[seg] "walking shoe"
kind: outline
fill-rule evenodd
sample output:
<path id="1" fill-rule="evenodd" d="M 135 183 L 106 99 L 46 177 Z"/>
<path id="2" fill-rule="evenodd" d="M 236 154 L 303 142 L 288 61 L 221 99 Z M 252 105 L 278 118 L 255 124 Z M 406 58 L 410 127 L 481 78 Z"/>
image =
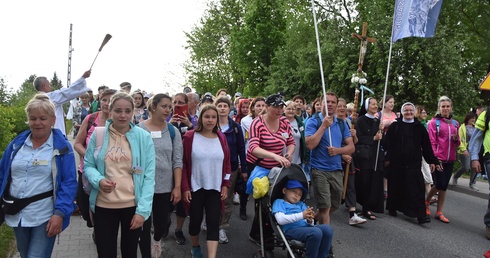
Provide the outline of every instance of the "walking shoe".
<path id="1" fill-rule="evenodd" d="M 479 189 L 475 184 L 471 184 L 470 186 L 469 184 L 470 189 L 472 189 L 476 191 L 479 191 Z"/>
<path id="2" fill-rule="evenodd" d="M 481 177 L 485 180 L 488 180 L 488 176 L 486 174 Z"/>
<path id="3" fill-rule="evenodd" d="M 207 225 L 205 220 L 203 220 L 201 224 L 201 230 L 203 231 L 207 231 Z"/>
<path id="4" fill-rule="evenodd" d="M 174 234 L 174 236 L 176 240 L 177 244 L 182 245 L 184 245 L 186 243 L 186 239 L 181 230 L 176 230 Z"/>
<path id="5" fill-rule="evenodd" d="M 349 220 L 349 225 L 354 225 L 363 224 L 367 222 L 367 220 L 358 216 L 358 215 L 354 213 L 354 217 L 353 215 Z"/>
<path id="6" fill-rule="evenodd" d="M 486 238 L 490 240 L 490 226 L 486 226 Z"/>
<path id="7" fill-rule="evenodd" d="M 203 256 L 203 254 L 202 254 L 200 246 L 195 247 L 193 246 L 191 250 L 192 258 L 202 258 Z"/>
<path id="8" fill-rule="evenodd" d="M 236 205 L 240 204 L 239 194 L 237 193 L 235 193 L 233 199 L 233 203 Z"/>
<path id="9" fill-rule="evenodd" d="M 154 258 L 159 258 L 161 256 L 162 250 L 161 244 L 161 240 L 159 241 L 155 241 L 152 237 L 151 253 L 151 257 Z"/>
<path id="10" fill-rule="evenodd" d="M 424 217 L 417 217 L 417 220 L 418 224 L 422 224 L 429 223 L 431 222 L 430 217 L 431 216 L 426 216 Z"/>
<path id="11" fill-rule="evenodd" d="M 225 244 L 229 242 L 228 238 L 226 234 L 226 231 L 224 229 L 220 229 L 219 232 L 219 243 L 221 244 Z"/>
<path id="12" fill-rule="evenodd" d="M 239 215 L 242 220 L 247 220 L 248 216 L 247 217 L 246 209 L 240 209 L 240 215 Z"/>
<path id="13" fill-rule="evenodd" d="M 449 223 L 449 220 L 441 213 L 436 213 L 435 218 L 436 219 L 440 220 L 440 221 L 445 223 Z"/>
<path id="14" fill-rule="evenodd" d="M 452 181 L 453 185 L 455 185 L 455 187 L 458 183 L 458 179 L 453 176 Z"/>

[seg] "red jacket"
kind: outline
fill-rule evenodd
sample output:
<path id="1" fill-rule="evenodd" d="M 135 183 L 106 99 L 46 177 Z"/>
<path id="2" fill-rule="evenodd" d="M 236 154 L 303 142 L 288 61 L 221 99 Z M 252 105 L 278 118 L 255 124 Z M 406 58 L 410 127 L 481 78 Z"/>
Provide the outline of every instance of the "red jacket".
<path id="1" fill-rule="evenodd" d="M 182 192 L 191 191 L 192 159 L 191 161 L 192 146 L 195 130 L 189 130 L 183 137 L 183 160 L 182 179 L 181 186 Z M 224 154 L 223 167 L 222 176 L 222 180 L 221 187 L 225 186 L 230 187 L 231 167 L 230 157 L 230 153 L 227 142 L 226 137 L 222 132 L 218 131 L 218 137 L 222 147 Z"/>

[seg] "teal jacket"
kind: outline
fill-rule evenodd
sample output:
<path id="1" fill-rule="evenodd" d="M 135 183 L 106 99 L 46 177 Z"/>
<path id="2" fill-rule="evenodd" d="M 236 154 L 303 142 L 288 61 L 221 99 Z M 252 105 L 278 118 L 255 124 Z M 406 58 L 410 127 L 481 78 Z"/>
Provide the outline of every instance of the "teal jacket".
<path id="1" fill-rule="evenodd" d="M 130 123 L 131 130 L 126 133 L 131 149 L 133 167 L 140 167 L 143 172 L 139 174 L 133 173 L 134 186 L 136 206 L 136 214 L 143 216 L 146 220 L 150 215 L 152 208 L 152 204 L 154 192 L 155 180 L 155 153 L 153 141 L 149 133 L 143 129 Z M 90 194 L 90 206 L 92 211 L 95 211 L 95 204 L 99 189 L 99 184 L 100 180 L 104 179 L 105 169 L 104 155 L 93 156 L 96 150 L 96 132 L 95 130 L 90 139 L 84 158 L 84 165 L 83 172 L 86 177 L 93 187 Z M 109 125 L 112 124 L 112 120 L 107 120 L 105 133 L 103 143 L 98 153 L 106 153 L 108 144 Z"/>

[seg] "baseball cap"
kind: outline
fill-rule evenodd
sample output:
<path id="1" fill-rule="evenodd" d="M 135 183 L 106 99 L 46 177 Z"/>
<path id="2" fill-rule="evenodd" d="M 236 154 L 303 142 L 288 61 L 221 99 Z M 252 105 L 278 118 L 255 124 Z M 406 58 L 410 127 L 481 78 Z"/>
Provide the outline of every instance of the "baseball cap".
<path id="1" fill-rule="evenodd" d="M 279 94 L 274 94 L 269 96 L 268 96 L 265 101 L 266 104 L 270 106 L 274 106 L 277 107 L 282 105 L 285 106 L 286 104 L 283 99 L 283 96 Z"/>
<path id="2" fill-rule="evenodd" d="M 238 97 L 242 97 L 242 94 L 240 92 L 236 92 L 234 96 L 235 98 Z"/>
<path id="3" fill-rule="evenodd" d="M 152 97 L 152 94 L 150 93 L 148 93 L 144 95 L 144 98 L 148 98 L 148 99 Z"/>
<path id="4" fill-rule="evenodd" d="M 307 189 L 303 187 L 303 185 L 297 180 L 291 179 L 286 183 L 285 188 L 287 189 L 291 189 L 300 188 L 302 190 L 303 194 L 303 196 L 307 196 L 306 195 L 308 191 Z"/>
<path id="5" fill-rule="evenodd" d="M 213 103 L 214 101 L 212 96 L 208 95 L 204 95 L 201 101 L 201 103 Z"/>

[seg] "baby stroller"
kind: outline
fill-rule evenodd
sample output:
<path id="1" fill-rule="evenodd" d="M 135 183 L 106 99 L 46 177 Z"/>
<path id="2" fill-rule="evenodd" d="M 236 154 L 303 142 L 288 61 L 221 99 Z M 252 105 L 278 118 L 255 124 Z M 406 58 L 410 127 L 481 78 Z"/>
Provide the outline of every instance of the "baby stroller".
<path id="1" fill-rule="evenodd" d="M 282 190 L 289 179 L 294 179 L 300 182 L 306 190 L 308 187 L 308 183 L 307 176 L 299 165 L 295 164 L 291 164 L 290 168 L 272 168 L 268 175 L 269 183 L 270 187 L 267 195 L 261 198 L 259 202 L 259 209 L 267 209 L 276 238 L 275 245 L 288 250 L 288 257 L 303 257 L 305 250 L 305 244 L 296 240 L 286 239 L 281 227 L 277 222 L 275 218 L 272 214 L 272 205 L 275 200 L 284 197 Z M 254 254 L 254 257 L 269 257 L 268 253 L 264 251 L 264 244 L 262 224 L 262 212 L 259 212 L 259 221 L 261 226 L 260 230 L 261 246 L 260 253 Z M 303 202 L 307 196 L 302 196 L 302 200 Z M 278 235 L 281 238 L 277 239 Z"/>

